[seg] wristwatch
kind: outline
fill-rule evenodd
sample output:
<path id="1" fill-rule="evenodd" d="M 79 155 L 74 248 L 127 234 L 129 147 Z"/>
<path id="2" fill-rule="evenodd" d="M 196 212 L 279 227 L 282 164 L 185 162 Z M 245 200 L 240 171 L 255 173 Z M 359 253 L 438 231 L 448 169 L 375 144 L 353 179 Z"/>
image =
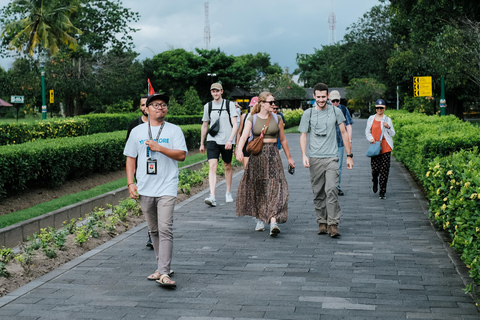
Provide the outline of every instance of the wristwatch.
<path id="1" fill-rule="evenodd" d="M 347 157 L 353 158 L 353 153 L 349 154 L 347 154 Z"/>

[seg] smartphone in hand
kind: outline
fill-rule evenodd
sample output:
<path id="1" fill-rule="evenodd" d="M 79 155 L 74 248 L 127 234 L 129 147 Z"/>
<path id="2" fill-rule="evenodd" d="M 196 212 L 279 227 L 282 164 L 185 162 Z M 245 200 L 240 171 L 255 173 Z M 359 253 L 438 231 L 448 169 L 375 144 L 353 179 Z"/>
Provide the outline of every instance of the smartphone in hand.
<path id="1" fill-rule="evenodd" d="M 289 164 L 288 167 L 288 172 L 293 175 L 295 172 L 295 168 L 290 166 Z"/>

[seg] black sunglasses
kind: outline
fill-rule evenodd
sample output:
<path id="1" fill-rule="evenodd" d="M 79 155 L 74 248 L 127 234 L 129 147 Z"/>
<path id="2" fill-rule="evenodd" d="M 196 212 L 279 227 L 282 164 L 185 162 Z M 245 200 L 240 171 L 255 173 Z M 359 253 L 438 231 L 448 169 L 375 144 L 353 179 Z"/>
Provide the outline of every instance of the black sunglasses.
<path id="1" fill-rule="evenodd" d="M 386 107 L 375 107 L 375 109 L 384 109 Z"/>
<path id="2" fill-rule="evenodd" d="M 336 99 L 330 101 L 333 103 L 336 103 L 341 101 L 337 99 Z"/>
<path id="3" fill-rule="evenodd" d="M 274 111 L 278 110 L 280 108 L 273 108 Z"/>
<path id="4" fill-rule="evenodd" d="M 275 105 L 276 103 L 276 101 L 265 101 L 265 103 L 270 103 L 270 105 Z"/>

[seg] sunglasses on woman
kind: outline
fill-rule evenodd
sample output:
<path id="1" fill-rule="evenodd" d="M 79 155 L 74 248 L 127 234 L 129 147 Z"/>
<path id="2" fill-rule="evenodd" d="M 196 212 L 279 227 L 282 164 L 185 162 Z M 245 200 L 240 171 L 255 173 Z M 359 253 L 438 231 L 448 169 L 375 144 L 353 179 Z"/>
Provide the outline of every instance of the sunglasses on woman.
<path id="1" fill-rule="evenodd" d="M 265 103 L 269 103 L 271 105 L 275 105 L 276 103 L 276 101 L 265 101 Z"/>

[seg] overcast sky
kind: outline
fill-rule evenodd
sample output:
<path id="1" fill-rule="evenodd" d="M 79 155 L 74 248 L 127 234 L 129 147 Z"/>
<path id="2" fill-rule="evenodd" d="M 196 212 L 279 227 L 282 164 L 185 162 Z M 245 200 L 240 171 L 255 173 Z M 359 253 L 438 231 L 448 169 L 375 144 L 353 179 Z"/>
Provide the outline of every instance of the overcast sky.
<path id="1" fill-rule="evenodd" d="M 249 53 L 265 52 L 270 54 L 272 64 L 276 62 L 282 67 L 288 67 L 292 73 L 296 67 L 296 53 L 313 53 L 314 49 L 329 44 L 330 38 L 328 18 L 334 10 L 336 17 L 335 39 L 338 41 L 342 39 L 347 27 L 356 21 L 372 7 L 379 4 L 379 0 L 213 0 L 209 0 L 210 49 L 219 48 L 228 55 L 236 56 Z M 132 35 L 140 61 L 153 56 L 171 48 L 183 48 L 188 51 L 192 51 L 196 48 L 205 48 L 204 36 L 205 22 L 205 1 L 193 0 L 123 0 L 123 6 L 140 13 L 140 21 L 131 26 L 140 30 Z M 12 60 L 3 60 L 1 64 L 5 69 L 11 66 Z M 1 8 L 11 1 L 0 0 Z"/>

